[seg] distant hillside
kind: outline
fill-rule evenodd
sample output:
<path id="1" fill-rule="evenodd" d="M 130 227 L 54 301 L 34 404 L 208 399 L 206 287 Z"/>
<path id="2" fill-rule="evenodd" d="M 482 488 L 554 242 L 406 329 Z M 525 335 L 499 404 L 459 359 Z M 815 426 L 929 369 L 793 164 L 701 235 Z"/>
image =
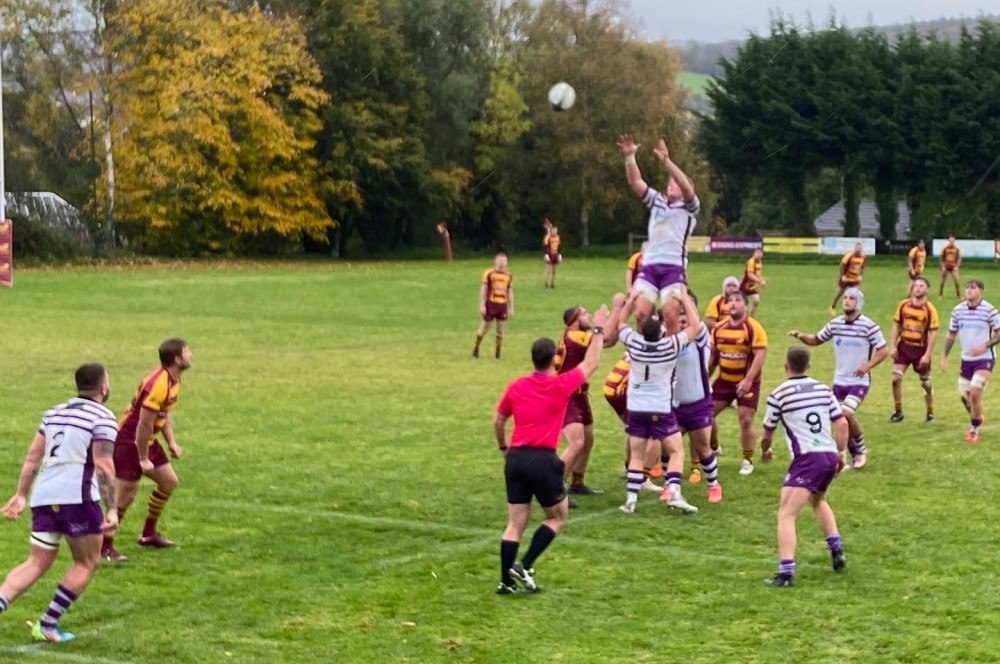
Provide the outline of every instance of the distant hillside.
<path id="1" fill-rule="evenodd" d="M 742 40 L 733 40 L 719 43 L 691 42 L 680 46 L 680 55 L 685 69 L 689 72 L 711 75 L 722 75 L 722 69 L 717 63 L 720 58 L 733 58 Z M 958 40 L 963 26 L 974 31 L 980 17 L 973 18 L 946 18 L 929 21 L 883 26 L 876 26 L 876 30 L 894 40 L 914 27 L 922 34 L 935 33 L 941 38 L 954 42 Z M 1000 15 L 992 14 L 981 18 L 994 22 L 1000 22 Z"/>

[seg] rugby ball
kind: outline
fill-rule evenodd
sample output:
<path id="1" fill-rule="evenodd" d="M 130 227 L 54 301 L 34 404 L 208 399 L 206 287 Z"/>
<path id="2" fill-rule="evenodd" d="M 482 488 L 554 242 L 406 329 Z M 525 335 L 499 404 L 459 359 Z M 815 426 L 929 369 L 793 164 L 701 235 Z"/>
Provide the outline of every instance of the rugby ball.
<path id="1" fill-rule="evenodd" d="M 552 86 L 548 93 L 548 100 L 553 109 L 557 111 L 566 111 L 572 108 L 576 99 L 576 94 L 574 88 L 569 84 L 565 82 L 559 82 Z"/>

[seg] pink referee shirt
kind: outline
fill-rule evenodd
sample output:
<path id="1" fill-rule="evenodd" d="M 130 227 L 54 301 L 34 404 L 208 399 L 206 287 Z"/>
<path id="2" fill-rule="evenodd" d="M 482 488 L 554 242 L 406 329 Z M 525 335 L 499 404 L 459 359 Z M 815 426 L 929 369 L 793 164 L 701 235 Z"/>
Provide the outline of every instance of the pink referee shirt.
<path id="1" fill-rule="evenodd" d="M 579 367 L 561 375 L 555 375 L 538 372 L 519 378 L 509 384 L 497 406 L 497 411 L 506 416 L 513 416 L 514 422 L 510 447 L 525 446 L 556 449 L 568 405 L 570 395 L 584 383 L 586 377 Z"/>

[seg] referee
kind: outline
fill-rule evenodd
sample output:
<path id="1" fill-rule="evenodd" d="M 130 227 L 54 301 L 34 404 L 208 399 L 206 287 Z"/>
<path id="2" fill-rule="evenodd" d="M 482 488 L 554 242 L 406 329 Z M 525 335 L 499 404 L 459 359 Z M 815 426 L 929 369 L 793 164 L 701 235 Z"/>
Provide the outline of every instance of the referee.
<path id="1" fill-rule="evenodd" d="M 539 589 L 533 577 L 532 565 L 553 540 L 566 521 L 568 504 L 563 481 L 565 466 L 555 452 L 570 397 L 598 367 L 604 340 L 604 326 L 609 323 L 610 313 L 603 304 L 593 317 L 592 338 L 584 360 L 573 370 L 558 376 L 553 366 L 557 344 L 550 338 L 540 338 L 532 345 L 532 360 L 535 371 L 509 383 L 497 406 L 494 429 L 499 448 L 506 455 L 505 472 L 508 512 L 508 522 L 501 539 L 501 581 L 495 592 L 501 596 L 522 592 L 514 583 L 515 578 L 527 591 L 534 592 Z M 527 553 L 520 562 L 515 562 L 520 542 L 529 518 L 533 495 L 544 509 L 545 518 L 534 534 Z M 515 420 L 509 444 L 506 440 L 506 423 L 511 416 Z M 619 308 L 626 296 L 619 293 L 614 297 Z"/>

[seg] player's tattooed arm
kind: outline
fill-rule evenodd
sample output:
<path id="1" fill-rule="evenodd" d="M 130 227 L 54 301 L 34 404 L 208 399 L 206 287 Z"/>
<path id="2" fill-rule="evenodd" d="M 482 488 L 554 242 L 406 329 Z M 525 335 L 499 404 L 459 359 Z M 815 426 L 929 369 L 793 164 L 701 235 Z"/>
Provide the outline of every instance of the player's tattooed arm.
<path id="1" fill-rule="evenodd" d="M 995 332 L 993 336 L 991 337 L 990 341 L 986 343 L 986 348 L 991 348 L 999 344 L 1000 344 L 1000 333 Z"/>
<path id="2" fill-rule="evenodd" d="M 954 344 L 955 340 L 955 333 L 949 333 L 946 338 L 943 349 L 943 357 L 947 357 L 951 350 Z"/>
<path id="3" fill-rule="evenodd" d="M 94 460 L 99 494 L 108 511 L 117 510 L 117 486 L 115 478 L 113 457 L 114 443 L 110 441 L 100 441 L 94 444 Z"/>

